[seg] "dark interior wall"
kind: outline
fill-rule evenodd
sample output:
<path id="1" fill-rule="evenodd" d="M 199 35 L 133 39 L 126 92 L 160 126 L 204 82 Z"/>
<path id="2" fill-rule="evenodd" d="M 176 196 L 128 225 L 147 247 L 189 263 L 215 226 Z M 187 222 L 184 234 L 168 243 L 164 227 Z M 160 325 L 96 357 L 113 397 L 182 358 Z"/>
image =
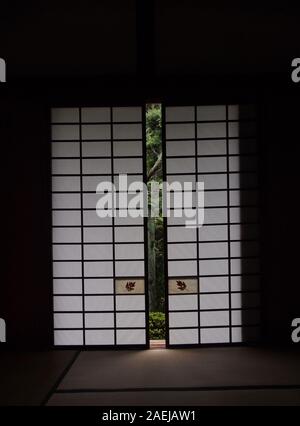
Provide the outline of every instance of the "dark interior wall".
<path id="1" fill-rule="evenodd" d="M 261 108 L 262 186 L 262 202 L 264 317 L 265 341 L 276 343 L 290 343 L 290 322 L 295 317 L 300 317 L 300 289 L 297 278 L 297 243 L 299 236 L 296 207 L 298 190 L 297 133 L 299 110 L 299 88 L 289 80 L 291 60 L 298 54 L 296 31 L 299 11 L 287 7 L 267 9 L 253 5 L 240 10 L 233 1 L 219 8 L 188 0 L 184 2 L 171 1 L 153 2 L 154 8 L 138 5 L 139 19 L 149 17 L 138 25 L 139 32 L 137 36 L 135 0 L 111 0 L 100 2 L 87 2 L 79 8 L 72 2 L 42 2 L 32 1 L 21 6 L 12 1 L 4 8 L 0 20 L 0 57 L 7 59 L 8 83 L 0 86 L 2 165 L 3 176 L 2 185 L 4 221 L 2 232 L 6 256 L 0 293 L 0 317 L 6 318 L 8 343 L 14 346 L 48 346 L 51 341 L 51 297 L 49 163 L 47 112 L 50 105 L 60 103 L 68 105 L 74 101 L 83 103 L 97 101 L 122 103 L 158 99 L 182 102 L 237 101 L 255 101 Z"/>
<path id="2" fill-rule="evenodd" d="M 298 136 L 300 107 L 299 102 L 299 89 L 292 87 L 283 93 L 270 92 L 264 106 L 261 141 L 263 148 L 262 190 L 263 194 L 262 205 L 263 221 L 262 225 L 263 237 L 263 270 L 264 302 L 265 310 L 264 315 L 267 339 L 275 343 L 291 343 L 291 325 L 293 318 L 300 318 L 300 292 L 298 276 L 299 261 L 298 256 L 299 251 L 298 247 L 300 235 L 298 223 L 299 217 L 299 157 Z"/>
<path id="3" fill-rule="evenodd" d="M 47 312 L 51 308 L 50 285 L 51 268 L 49 264 L 50 246 L 49 208 L 50 200 L 48 187 L 49 179 L 49 163 L 47 149 L 47 129 L 44 125 L 46 118 L 42 104 L 33 96 L 21 98 L 10 98 L 3 105 L 1 101 L 2 132 L 7 134 L 0 142 L 5 146 L 3 151 L 2 164 L 3 179 L 2 184 L 4 223 L 2 230 L 4 235 L 6 260 L 4 267 L 4 277 L 1 283 L 1 294 L 0 311 L 7 324 L 7 341 L 9 345 L 23 347 L 34 345 L 45 346 L 51 344 L 51 337 L 46 330 L 52 327 L 52 322 Z"/>

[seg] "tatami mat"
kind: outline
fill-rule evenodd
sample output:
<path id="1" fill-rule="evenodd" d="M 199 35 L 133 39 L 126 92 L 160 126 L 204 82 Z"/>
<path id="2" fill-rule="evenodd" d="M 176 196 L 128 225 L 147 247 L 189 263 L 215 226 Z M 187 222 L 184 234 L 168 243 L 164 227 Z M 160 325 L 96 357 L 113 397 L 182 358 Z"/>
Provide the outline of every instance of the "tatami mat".
<path id="1" fill-rule="evenodd" d="M 185 349 L 177 349 L 134 351 L 91 351 L 81 352 L 72 367 L 58 387 L 59 390 L 126 390 L 178 388 L 220 387 L 243 386 L 300 385 L 300 370 L 299 353 L 293 353 L 265 349 L 236 347 L 226 348 L 217 348 Z"/>

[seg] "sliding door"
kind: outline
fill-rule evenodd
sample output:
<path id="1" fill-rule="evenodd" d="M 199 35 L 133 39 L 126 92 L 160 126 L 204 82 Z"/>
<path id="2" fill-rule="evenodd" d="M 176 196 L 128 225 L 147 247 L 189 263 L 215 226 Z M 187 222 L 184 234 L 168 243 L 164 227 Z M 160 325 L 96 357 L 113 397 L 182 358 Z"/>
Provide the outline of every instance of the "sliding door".
<path id="1" fill-rule="evenodd" d="M 259 336 L 260 312 L 259 240 L 258 211 L 258 175 L 255 110 L 250 106 L 228 105 L 211 105 L 207 106 L 165 106 L 163 114 L 164 136 L 164 169 L 165 180 L 172 185 L 170 203 L 169 217 L 165 219 L 166 230 L 167 302 L 168 333 L 167 340 L 169 346 L 187 345 L 238 343 L 258 340 Z M 186 211 L 192 213 L 193 208 L 200 220 L 194 227 L 184 213 L 180 215 L 178 205 L 180 186 L 187 182 L 191 185 L 185 195 L 188 202 Z M 204 192 L 198 191 L 197 182 L 204 182 Z M 204 222 L 201 218 L 200 208 L 204 214 Z"/>
<path id="2" fill-rule="evenodd" d="M 143 183 L 145 176 L 145 138 L 144 109 L 140 107 L 78 107 L 74 108 L 52 108 L 51 115 L 52 178 L 52 222 L 54 346 L 97 346 L 102 347 L 127 345 L 141 347 L 147 346 L 146 296 L 147 292 L 146 243 L 146 220 L 142 216 L 132 217 L 129 212 L 119 216 L 119 197 L 121 192 L 129 193 L 125 186 L 120 187 L 120 175 L 126 174 L 128 183 L 135 182 Z M 113 203 L 105 207 L 99 203 L 100 197 L 110 197 Z M 116 192 L 112 189 L 104 190 L 104 183 L 114 183 Z M 106 218 L 104 210 L 108 210 Z M 131 193 L 128 197 L 136 195 Z"/>

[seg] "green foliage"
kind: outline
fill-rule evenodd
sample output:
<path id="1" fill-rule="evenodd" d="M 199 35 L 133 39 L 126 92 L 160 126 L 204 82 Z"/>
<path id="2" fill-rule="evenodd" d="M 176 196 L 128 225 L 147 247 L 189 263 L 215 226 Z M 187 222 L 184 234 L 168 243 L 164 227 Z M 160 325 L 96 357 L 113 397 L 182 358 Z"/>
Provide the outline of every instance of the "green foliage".
<path id="1" fill-rule="evenodd" d="M 149 323 L 150 339 L 153 340 L 158 340 L 165 339 L 165 314 L 161 312 L 150 312 L 149 317 Z"/>
<path id="2" fill-rule="evenodd" d="M 156 218 L 149 217 L 148 224 L 148 233 L 149 237 L 148 248 L 149 259 L 148 257 L 149 275 L 150 311 L 164 311 L 165 292 L 164 289 L 165 285 L 164 280 L 164 238 L 163 218 L 161 216 Z M 147 157 L 148 191 L 150 195 L 150 183 L 154 181 L 162 183 L 162 163 L 161 159 L 162 151 L 162 123 L 161 106 L 158 104 L 148 104 L 146 111 L 146 124 L 147 146 Z M 151 207 L 149 198 L 148 202 L 150 211 Z"/>
<path id="3" fill-rule="evenodd" d="M 162 132 L 162 125 L 161 106 L 158 104 L 148 104 L 146 111 L 146 128 L 147 150 L 147 171 L 149 172 L 155 164 L 159 158 L 161 154 Z M 153 176 L 151 176 L 151 180 L 155 180 L 161 182 L 162 178 L 161 161 L 160 162 L 160 166 Z"/>

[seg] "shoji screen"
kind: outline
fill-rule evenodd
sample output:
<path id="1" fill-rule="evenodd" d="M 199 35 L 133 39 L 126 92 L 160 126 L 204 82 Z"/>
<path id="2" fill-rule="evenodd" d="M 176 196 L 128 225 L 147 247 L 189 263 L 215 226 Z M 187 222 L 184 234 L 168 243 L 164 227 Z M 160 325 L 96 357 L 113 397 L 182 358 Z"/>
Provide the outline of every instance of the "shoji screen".
<path id="1" fill-rule="evenodd" d="M 51 128 L 52 139 L 52 211 L 53 253 L 54 329 L 54 345 L 80 345 L 78 346 L 146 345 L 146 300 L 145 296 L 147 283 L 145 266 L 146 228 L 143 217 L 134 218 L 100 217 L 96 214 L 96 205 L 100 195 L 95 192 L 99 182 L 113 182 L 118 190 L 119 174 L 128 174 L 128 182 L 135 181 L 144 182 L 144 130 L 143 109 L 139 107 L 120 108 L 53 108 Z"/>
<path id="2" fill-rule="evenodd" d="M 226 105 L 204 106 L 166 107 L 164 111 L 165 135 L 165 177 L 169 183 L 190 181 L 195 189 L 195 181 L 204 182 L 204 225 L 199 228 L 190 229 L 185 227 L 183 218 L 175 217 L 174 210 L 166 221 L 167 227 L 168 305 L 169 345 L 233 343 L 252 341 L 258 339 L 260 318 L 258 218 L 258 181 L 256 148 L 256 122 L 254 110 L 251 106 Z M 194 193 L 192 206 L 196 206 L 196 194 Z"/>

